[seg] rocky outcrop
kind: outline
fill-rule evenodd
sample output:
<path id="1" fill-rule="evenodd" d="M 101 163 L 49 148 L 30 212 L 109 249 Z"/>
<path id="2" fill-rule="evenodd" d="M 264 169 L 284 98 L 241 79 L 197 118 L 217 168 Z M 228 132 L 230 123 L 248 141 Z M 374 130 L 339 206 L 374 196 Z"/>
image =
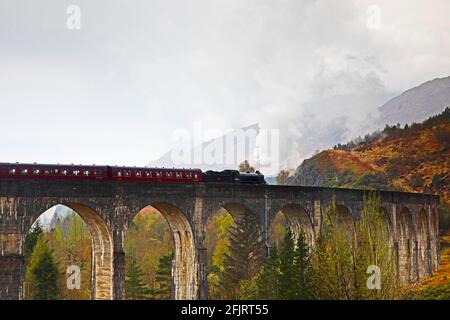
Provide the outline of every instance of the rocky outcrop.
<path id="1" fill-rule="evenodd" d="M 289 177 L 286 181 L 285 185 L 292 185 L 313 186 L 322 186 L 324 183 L 324 178 L 320 172 L 315 164 L 314 158 L 304 160 L 302 164 L 297 168 L 293 176 Z"/>

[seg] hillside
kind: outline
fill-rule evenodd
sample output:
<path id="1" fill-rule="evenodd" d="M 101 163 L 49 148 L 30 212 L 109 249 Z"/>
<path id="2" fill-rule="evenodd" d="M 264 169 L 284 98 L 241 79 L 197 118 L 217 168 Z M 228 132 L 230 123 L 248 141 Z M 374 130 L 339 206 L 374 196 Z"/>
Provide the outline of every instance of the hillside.
<path id="1" fill-rule="evenodd" d="M 432 193 L 441 195 L 446 202 L 450 203 L 449 177 L 450 157 L 450 109 L 448 108 L 441 113 L 419 124 L 406 125 L 403 129 L 399 125 L 389 126 L 382 130 L 343 145 L 336 145 L 333 150 L 326 150 L 303 162 L 297 169 L 293 175 L 287 179 L 286 184 L 377 189 Z"/>
<path id="2" fill-rule="evenodd" d="M 380 117 L 376 122 L 381 126 L 388 124 L 395 124 L 399 123 L 403 125 L 407 123 L 420 122 L 435 114 L 442 112 L 445 106 L 448 106 L 450 99 L 450 76 L 443 78 L 438 78 L 421 84 L 404 92 L 400 95 L 390 100 L 380 107 L 378 109 Z"/>

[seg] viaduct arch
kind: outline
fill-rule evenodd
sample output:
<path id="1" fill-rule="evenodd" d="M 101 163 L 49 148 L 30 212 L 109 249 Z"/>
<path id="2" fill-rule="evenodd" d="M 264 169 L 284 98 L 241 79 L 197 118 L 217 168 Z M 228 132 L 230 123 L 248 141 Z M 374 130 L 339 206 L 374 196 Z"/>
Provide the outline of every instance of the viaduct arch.
<path id="1" fill-rule="evenodd" d="M 100 181 L 71 181 L 13 180 L 1 179 L 0 184 L 0 299 L 23 299 L 24 258 L 23 253 L 24 241 L 30 227 L 40 214 L 57 204 L 62 204 L 76 211 L 88 225 L 93 240 L 92 299 L 124 299 L 125 289 L 125 258 L 123 248 L 125 235 L 131 221 L 144 207 L 151 206 L 160 211 L 169 223 L 175 242 L 175 254 L 173 263 L 174 299 L 207 299 L 207 291 L 205 235 L 208 219 L 223 207 L 236 219 L 243 214 L 254 214 L 257 218 L 268 250 L 269 246 L 268 237 L 270 226 L 277 214 L 284 214 L 293 233 L 306 232 L 309 245 L 313 246 L 321 229 L 325 208 L 335 200 L 345 222 L 350 224 L 359 219 L 362 211 L 365 191 L 359 190 L 290 186 L 210 184 L 172 184 Z M 397 268 L 403 282 L 413 282 L 430 274 L 438 268 L 439 256 L 437 207 L 439 203 L 439 197 L 430 195 L 394 192 L 380 192 L 380 202 L 388 222 L 391 241 L 397 255 Z"/>

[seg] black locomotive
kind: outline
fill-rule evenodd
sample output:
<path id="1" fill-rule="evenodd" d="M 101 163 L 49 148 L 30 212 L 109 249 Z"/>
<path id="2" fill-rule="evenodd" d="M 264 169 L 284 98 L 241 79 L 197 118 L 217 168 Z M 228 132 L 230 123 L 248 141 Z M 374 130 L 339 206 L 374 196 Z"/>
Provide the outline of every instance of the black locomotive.
<path id="1" fill-rule="evenodd" d="M 216 171 L 210 170 L 203 173 L 203 182 L 208 183 L 230 183 L 253 184 L 266 184 L 264 177 L 265 176 L 258 171 L 254 173 L 246 172 L 247 173 L 242 173 L 237 170 L 230 170 Z"/>

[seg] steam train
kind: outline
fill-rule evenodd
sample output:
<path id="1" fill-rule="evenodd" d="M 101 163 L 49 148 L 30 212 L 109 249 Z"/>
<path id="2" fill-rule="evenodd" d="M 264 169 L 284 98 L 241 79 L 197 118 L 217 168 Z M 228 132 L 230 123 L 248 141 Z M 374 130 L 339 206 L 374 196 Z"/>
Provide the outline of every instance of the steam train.
<path id="1" fill-rule="evenodd" d="M 183 183 L 228 183 L 251 184 L 266 184 L 263 174 L 257 171 L 254 173 L 242 173 L 236 170 L 210 171 L 203 172 L 199 169 L 191 169 L 132 167 L 102 166 L 66 165 L 4 163 L 0 163 L 0 179 L 54 179 L 77 180 L 102 180 L 125 181 L 158 182 Z"/>

